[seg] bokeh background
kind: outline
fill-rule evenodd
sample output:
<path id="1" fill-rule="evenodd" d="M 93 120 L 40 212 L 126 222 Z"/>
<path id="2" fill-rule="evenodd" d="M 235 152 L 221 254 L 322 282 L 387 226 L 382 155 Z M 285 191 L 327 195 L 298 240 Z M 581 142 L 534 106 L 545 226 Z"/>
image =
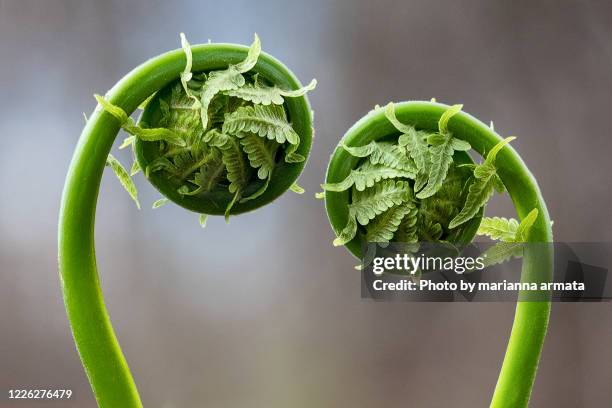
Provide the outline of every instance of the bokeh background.
<path id="1" fill-rule="evenodd" d="M 611 241 L 611 181 L 612 3 L 557 1 L 310 0 L 306 1 L 66 1 L 0 0 L 0 379 L 0 407 L 89 407 L 96 406 L 70 336 L 61 298 L 56 265 L 57 216 L 64 176 L 83 123 L 82 113 L 94 109 L 93 92 L 103 93 L 133 67 L 150 57 L 179 46 L 178 32 L 184 31 L 192 43 L 213 41 L 249 44 L 255 31 L 261 36 L 264 49 L 286 63 L 305 83 L 315 76 L 320 84 L 310 98 L 314 110 L 317 134 L 310 160 L 300 182 L 308 190 L 304 197 L 289 193 L 264 209 L 230 220 L 212 219 L 203 231 L 195 216 L 171 205 L 154 211 L 147 205 L 139 213 L 112 174 L 105 174 L 99 201 L 96 236 L 101 279 L 113 323 L 147 407 L 487 407 L 506 345 L 515 307 L 512 303 L 482 304 L 375 303 L 360 299 L 360 281 L 349 252 L 331 246 L 332 235 L 322 203 L 312 198 L 323 178 L 329 156 L 347 128 L 378 103 L 435 97 L 446 103 L 464 103 L 465 110 L 485 121 L 493 120 L 500 134 L 519 136 L 514 145 L 538 179 L 549 206 L 558 241 Z M 532 407 L 605 407 L 612 401 L 612 305 L 608 304 L 555 304 L 532 400 Z M 69 402 L 11 402 L 5 397 L 8 388 L 69 387 L 75 394 Z M 152 203 L 159 196 L 139 175 L 137 182 L 143 204 Z M 489 214 L 513 216 L 509 201 L 497 198 L 488 209 Z M 129 154 L 117 154 L 126 163 Z"/>

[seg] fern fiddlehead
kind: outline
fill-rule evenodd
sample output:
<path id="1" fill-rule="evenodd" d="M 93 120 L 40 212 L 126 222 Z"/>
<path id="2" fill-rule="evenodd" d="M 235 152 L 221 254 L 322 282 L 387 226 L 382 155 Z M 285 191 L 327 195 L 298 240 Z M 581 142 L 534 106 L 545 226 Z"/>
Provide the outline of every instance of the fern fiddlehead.
<path id="1" fill-rule="evenodd" d="M 96 96 L 99 104 L 89 118 L 76 147 L 65 183 L 59 219 L 59 269 L 65 306 L 77 348 L 97 401 L 101 407 L 142 407 L 135 384 L 114 333 L 99 284 L 94 245 L 95 210 L 103 170 L 107 164 L 115 173 L 132 198 L 138 203 L 136 188 L 130 177 L 140 170 L 164 196 L 152 205 L 156 208 L 170 201 L 200 214 L 200 224 L 205 225 L 207 215 L 233 215 L 256 209 L 270 202 L 287 190 L 303 192 L 295 182 L 302 171 L 311 146 L 312 134 L 312 113 L 305 93 L 315 87 L 315 80 L 305 88 L 282 63 L 261 51 L 258 36 L 250 47 L 230 44 L 209 44 L 190 46 L 182 35 L 182 48 L 156 57 L 139 66 L 119 81 L 104 97 Z M 130 134 L 121 147 L 132 146 L 136 157 L 130 173 L 109 153 L 120 128 Z M 144 109 L 137 124 L 129 115 L 140 106 Z"/>
<path id="2" fill-rule="evenodd" d="M 550 281 L 552 274 L 552 250 L 548 245 L 545 251 L 520 246 L 520 242 L 552 242 L 552 230 L 546 206 L 535 179 L 517 153 L 508 145 L 513 138 L 502 139 L 494 130 L 461 110 L 461 105 L 447 106 L 439 103 L 414 101 L 388 105 L 384 108 L 377 107 L 348 130 L 330 160 L 323 193 L 316 196 L 324 198 L 330 223 L 337 236 L 333 245 L 345 245 L 352 254 L 361 259 L 363 242 L 433 242 L 470 243 L 477 233 L 502 240 L 489 251 L 493 263 L 518 255 L 523 255 L 521 281 L 540 283 Z M 505 357 L 490 407 L 526 407 L 529 400 L 549 319 L 550 302 L 519 301 Z M 483 218 L 484 207 L 495 191 L 508 191 L 521 222 L 499 218 Z M 466 152 L 472 149 L 483 157 L 482 163 L 475 165 Z"/>

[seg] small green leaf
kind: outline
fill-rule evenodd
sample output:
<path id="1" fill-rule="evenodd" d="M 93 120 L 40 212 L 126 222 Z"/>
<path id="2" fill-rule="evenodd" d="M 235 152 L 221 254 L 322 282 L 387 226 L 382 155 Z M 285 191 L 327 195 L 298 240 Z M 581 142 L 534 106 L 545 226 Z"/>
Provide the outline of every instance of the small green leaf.
<path id="1" fill-rule="evenodd" d="M 261 43 L 256 33 L 255 38 L 253 43 L 249 49 L 246 59 L 235 65 L 230 65 L 226 70 L 214 71 L 210 72 L 207 79 L 204 83 L 201 90 L 200 103 L 202 127 L 208 129 L 208 109 L 213 97 L 222 92 L 237 89 L 245 85 L 245 77 L 241 74 L 248 71 L 254 67 L 261 51 Z"/>
<path id="2" fill-rule="evenodd" d="M 119 180 L 121 184 L 136 204 L 138 209 L 140 209 L 140 205 L 138 199 L 138 194 L 137 189 L 135 185 L 129 175 L 127 171 L 115 157 L 111 154 L 109 154 L 106 161 L 106 165 L 110 167 L 113 171 Z"/>
<path id="3" fill-rule="evenodd" d="M 457 104 L 450 107 L 442 114 L 438 124 L 439 133 L 444 135 L 448 134 L 448 124 L 451 118 L 461 111 L 464 105 L 460 104 Z"/>
<path id="4" fill-rule="evenodd" d="M 471 145 L 467 142 L 453 137 L 452 141 L 453 149 L 456 151 L 468 151 L 471 149 Z"/>
<path id="5" fill-rule="evenodd" d="M 200 214 L 199 217 L 199 223 L 202 228 L 205 228 L 208 216 L 207 214 Z"/>
<path id="6" fill-rule="evenodd" d="M 529 212 L 527 216 L 522 219 L 517 229 L 515 238 L 515 242 L 527 242 L 528 240 L 529 233 L 538 216 L 539 212 L 537 208 L 535 208 Z"/>
<path id="7" fill-rule="evenodd" d="M 485 267 L 503 263 L 513 258 L 520 258 L 523 254 L 523 244 L 516 242 L 500 242 L 484 251 L 481 256 L 485 259 L 483 262 Z"/>
<path id="8" fill-rule="evenodd" d="M 155 97 L 156 93 L 154 93 L 150 95 L 138 106 L 139 111 L 140 110 L 144 110 L 147 106 L 150 101 Z"/>
<path id="9" fill-rule="evenodd" d="M 253 42 L 249 48 L 247 56 L 243 61 L 235 65 L 236 70 L 241 73 L 244 73 L 251 70 L 256 64 L 258 59 L 261 52 L 261 44 L 259 36 L 255 33 Z"/>
<path id="10" fill-rule="evenodd" d="M 256 105 L 240 107 L 234 112 L 226 114 L 223 126 L 223 133 L 235 135 L 241 133 L 250 132 L 277 142 L 281 144 L 287 142 L 295 145 L 299 144 L 299 137 L 291 125 L 287 120 L 284 107 L 273 105 L 268 106 Z"/>
<path id="11" fill-rule="evenodd" d="M 220 148 L 222 152 L 222 160 L 227 170 L 227 177 L 230 183 L 229 188 L 230 193 L 242 192 L 248 183 L 250 174 L 250 168 L 244 155 L 237 139 L 230 137 L 225 145 L 221 146 Z"/>
<path id="12" fill-rule="evenodd" d="M 275 158 L 276 152 L 279 146 L 277 142 L 273 140 L 268 140 L 260 137 L 252 133 L 239 133 L 238 137 L 243 150 L 246 154 L 249 160 L 251 167 L 258 170 L 258 178 L 264 180 L 269 178 L 272 173 L 276 163 Z"/>
<path id="13" fill-rule="evenodd" d="M 351 156 L 363 158 L 367 156 L 372 164 L 381 164 L 391 168 L 409 171 L 416 174 L 417 170 L 416 165 L 409 156 L 406 155 L 402 148 L 394 144 L 382 142 L 378 143 L 373 141 L 366 145 L 359 147 L 350 147 L 343 144 L 342 146 Z"/>
<path id="14" fill-rule="evenodd" d="M 152 206 L 152 209 L 156 209 L 161 207 L 167 204 L 169 201 L 167 198 L 163 197 L 154 202 Z"/>
<path id="15" fill-rule="evenodd" d="M 189 43 L 186 38 L 184 33 L 180 33 L 181 46 L 185 54 L 186 60 L 186 64 L 184 69 L 180 76 L 181 83 L 185 92 L 189 98 L 193 100 L 193 109 L 199 109 L 201 106 L 199 99 L 193 94 L 192 90 L 188 88 L 188 83 L 192 78 L 192 56 L 191 47 Z"/>
<path id="16" fill-rule="evenodd" d="M 394 206 L 374 218 L 366 227 L 366 241 L 369 242 L 386 243 L 393 239 L 394 234 L 399 228 L 400 224 L 407 214 L 416 208 L 414 202 L 409 201 L 404 205 Z"/>
<path id="17" fill-rule="evenodd" d="M 321 200 L 325 199 L 325 192 L 319 192 L 315 193 L 315 198 Z"/>
<path id="18" fill-rule="evenodd" d="M 303 188 L 296 183 L 295 182 L 290 186 L 290 190 L 295 193 L 298 194 L 302 194 L 306 191 Z"/>
<path id="19" fill-rule="evenodd" d="M 453 139 L 449 140 L 447 135 L 439 134 L 433 134 L 427 137 L 427 141 L 430 145 L 435 146 L 441 145 L 448 141 L 452 142 L 451 143 L 451 147 L 453 145 L 452 140 Z"/>
<path id="20" fill-rule="evenodd" d="M 241 193 L 240 191 L 236 191 L 231 202 L 230 202 L 226 208 L 224 215 L 226 223 L 230 224 L 229 223 L 231 208 L 233 208 L 233 206 L 238 199 Z"/>
<path id="21" fill-rule="evenodd" d="M 384 112 L 386 117 L 393 125 L 396 129 L 405 134 L 407 134 L 414 130 L 414 127 L 401 123 L 397 118 L 395 114 L 395 108 L 393 102 L 391 102 L 385 106 Z"/>
<path id="22" fill-rule="evenodd" d="M 134 122 L 123 109 L 110 103 L 106 99 L 101 96 L 96 94 L 94 96 L 102 108 L 117 119 L 124 130 L 131 135 L 135 136 L 145 141 L 163 141 L 180 146 L 186 146 L 185 142 L 181 137 L 170 130 L 165 128 L 144 128 L 137 125 Z"/>
<path id="23" fill-rule="evenodd" d="M 475 167 L 474 172 L 474 179 L 469 188 L 468 194 L 464 206 L 461 211 L 449 224 L 449 228 L 452 229 L 466 222 L 474 217 L 478 212 L 482 208 L 493 194 L 495 190 L 503 191 L 504 187 L 502 182 L 497 173 L 495 162 L 496 156 L 501 149 L 507 144 L 515 138 L 510 136 L 496 144 L 493 148 L 487 155 L 483 163 Z"/>
<path id="24" fill-rule="evenodd" d="M 493 177 L 496 173 L 493 173 L 489 176 L 480 178 L 475 177 L 469 188 L 467 197 L 464 206 L 460 212 L 453 218 L 449 224 L 449 228 L 452 229 L 470 220 L 477 214 L 480 209 L 490 198 L 494 192 L 494 186 Z"/>
<path id="25" fill-rule="evenodd" d="M 183 147 L 187 144 L 180 136 L 169 129 L 163 128 L 145 128 L 135 125 L 127 124 L 122 127 L 127 133 L 131 134 L 144 141 L 164 141 L 168 143 Z"/>
<path id="26" fill-rule="evenodd" d="M 400 136 L 398 140 L 399 145 L 406 148 L 410 156 L 414 161 L 419 172 L 427 173 L 430 166 L 430 156 L 429 149 L 426 142 L 423 138 L 421 133 L 410 127 L 407 132 Z"/>
<path id="27" fill-rule="evenodd" d="M 418 240 L 418 228 L 417 224 L 418 218 L 418 214 L 419 210 L 414 205 L 404 217 L 401 221 L 397 231 L 395 232 L 394 241 L 402 243 L 416 243 Z"/>
<path id="28" fill-rule="evenodd" d="M 350 174 L 342 181 L 337 183 L 330 183 L 322 184 L 321 186 L 324 190 L 331 191 L 343 191 L 348 190 L 353 184 L 358 191 L 362 191 L 366 189 L 366 187 L 371 187 L 381 180 L 396 178 L 415 178 L 415 173 L 408 171 L 395 169 L 380 165 L 373 165 L 367 161 L 363 165 L 356 169 L 351 170 Z"/>
<path id="29" fill-rule="evenodd" d="M 122 144 L 119 147 L 119 149 L 123 149 L 127 147 L 132 145 L 134 142 L 136 137 L 132 135 L 123 140 Z"/>
<path id="30" fill-rule="evenodd" d="M 255 192 L 251 195 L 240 200 L 240 203 L 242 203 L 255 199 L 259 197 L 266 191 L 268 187 L 270 182 L 271 176 L 266 179 L 264 184 Z"/>
<path id="31" fill-rule="evenodd" d="M 357 224 L 355 218 L 349 213 L 349 218 L 347 224 L 337 237 L 333 242 L 333 246 L 339 246 L 344 245 L 351 241 L 355 237 L 357 230 Z"/>
<path id="32" fill-rule="evenodd" d="M 419 221 L 419 225 L 417 229 L 419 238 L 419 241 L 428 242 L 437 242 L 442 237 L 443 231 L 441 224 L 428 219 L 421 218 Z"/>
<path id="33" fill-rule="evenodd" d="M 130 172 L 130 176 L 134 176 L 138 173 L 139 173 L 141 169 L 139 163 L 136 159 L 134 159 L 132 165 Z"/>
<path id="34" fill-rule="evenodd" d="M 424 199 L 433 196 L 441 187 L 446 177 L 449 168 L 453 161 L 452 157 L 454 152 L 452 142 L 453 138 L 447 135 L 445 142 L 434 146 L 430 148 L 430 154 L 431 162 L 429 170 L 427 185 L 417 194 L 417 198 Z"/>
<path id="35" fill-rule="evenodd" d="M 353 201 L 349 206 L 349 213 L 353 214 L 361 225 L 367 225 L 370 220 L 393 206 L 400 205 L 412 200 L 412 190 L 408 181 L 385 180 L 363 191 L 355 191 Z"/>
<path id="36" fill-rule="evenodd" d="M 509 143 L 515 139 L 517 138 L 513 136 L 510 136 L 497 143 L 486 156 L 485 162 L 488 163 L 494 163 L 495 160 L 497 155 L 502 148 Z"/>
<path id="37" fill-rule="evenodd" d="M 488 236 L 492 239 L 506 242 L 510 242 L 514 241 L 519 225 L 518 221 L 514 218 L 495 217 L 490 218 L 485 216 L 482 220 L 479 228 L 477 234 Z"/>
<path id="38" fill-rule="evenodd" d="M 273 104 L 278 105 L 283 105 L 284 101 L 284 97 L 297 97 L 302 96 L 316 87 L 317 82 L 314 78 L 308 85 L 296 90 L 284 90 L 275 86 L 272 87 L 260 85 L 256 82 L 255 84 L 246 84 L 239 88 L 231 90 L 225 92 L 226 95 L 239 98 L 256 104 L 267 105 Z"/>
<path id="39" fill-rule="evenodd" d="M 112 104 L 112 103 L 108 102 L 105 98 L 98 94 L 94 94 L 94 97 L 103 110 L 115 117 L 119 122 L 121 126 L 128 122 L 128 116 L 126 112 L 121 108 Z"/>

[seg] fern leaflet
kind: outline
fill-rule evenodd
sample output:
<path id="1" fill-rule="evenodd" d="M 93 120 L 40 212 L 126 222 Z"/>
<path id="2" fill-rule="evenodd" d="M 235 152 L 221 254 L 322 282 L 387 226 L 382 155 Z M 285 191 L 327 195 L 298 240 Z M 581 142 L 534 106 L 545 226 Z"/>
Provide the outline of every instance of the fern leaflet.
<path id="1" fill-rule="evenodd" d="M 484 217 L 481 222 L 480 226 L 477 233 L 480 235 L 489 236 L 491 239 L 498 240 L 505 242 L 510 242 L 514 240 L 519 224 L 517 220 L 512 218 L 508 219 L 504 217 Z"/>
<path id="2" fill-rule="evenodd" d="M 110 103 L 103 97 L 96 94 L 94 96 L 100 106 L 107 112 L 113 116 L 119 121 L 122 128 L 124 130 L 128 133 L 144 141 L 163 141 L 180 146 L 185 146 L 186 144 L 182 138 L 171 130 L 164 128 L 147 128 L 141 127 L 135 124 L 132 118 L 128 116 L 126 112 L 121 108 Z"/>
<path id="3" fill-rule="evenodd" d="M 418 214 L 418 210 L 416 207 L 412 207 L 408 213 L 404 217 L 401 221 L 398 229 L 395 234 L 394 239 L 396 242 L 407 243 L 416 243 L 418 240 L 417 228 Z"/>
<path id="4" fill-rule="evenodd" d="M 207 79 L 204 83 L 200 92 L 200 103 L 202 126 L 204 129 L 208 129 L 208 108 L 214 96 L 221 92 L 227 91 L 239 88 L 245 85 L 245 79 L 242 74 L 248 71 L 254 67 L 261 51 L 261 46 L 259 38 L 255 33 L 255 39 L 249 49 L 246 59 L 240 63 L 235 65 L 231 65 L 225 70 L 210 72 Z"/>
<path id="5" fill-rule="evenodd" d="M 366 187 L 371 187 L 381 180 L 397 178 L 414 178 L 414 173 L 409 171 L 395 169 L 380 165 L 374 165 L 366 161 L 363 165 L 356 169 L 351 170 L 350 174 L 342 181 L 337 183 L 330 183 L 322 184 L 321 186 L 324 190 L 331 191 L 346 191 L 354 185 L 358 191 L 362 191 L 366 189 Z"/>
<path id="6" fill-rule="evenodd" d="M 367 156 L 372 164 L 381 164 L 391 168 L 408 171 L 416 174 L 417 170 L 415 163 L 405 153 L 401 148 L 394 144 L 388 142 L 379 143 L 372 141 L 367 145 L 359 147 L 350 147 L 343 144 L 342 146 L 351 156 L 363 158 Z"/>
<path id="7" fill-rule="evenodd" d="M 476 167 L 474 171 L 474 180 L 470 186 L 467 198 L 461 212 L 454 217 L 449 224 L 449 228 L 454 228 L 466 222 L 474 217 L 480 209 L 490 198 L 493 194 L 495 189 L 499 189 L 503 184 L 499 178 L 494 162 L 497 154 L 503 146 L 510 142 L 514 138 L 510 137 L 498 143 L 488 154 L 484 162 Z"/>
<path id="8" fill-rule="evenodd" d="M 376 217 L 366 226 L 366 238 L 367 242 L 372 242 L 387 243 L 392 239 L 406 215 L 416 209 L 414 203 L 408 200 L 407 205 L 401 205 L 392 207 Z"/>
<path id="9" fill-rule="evenodd" d="M 264 139 L 252 133 L 239 133 L 238 136 L 244 152 L 247 154 L 251 167 L 258 170 L 257 174 L 260 179 L 267 179 L 271 174 L 275 166 L 275 156 L 279 145 L 276 141 Z"/>
<path id="10" fill-rule="evenodd" d="M 357 220 L 362 225 L 367 225 L 370 220 L 395 205 L 400 205 L 412 199 L 412 189 L 407 181 L 385 180 L 371 188 L 361 191 L 356 191 L 353 198 L 353 202 L 349 206 L 349 211 Z"/>
<path id="11" fill-rule="evenodd" d="M 295 145 L 299 144 L 299 137 L 286 118 L 286 114 L 282 106 L 265 106 L 257 105 L 255 106 L 246 106 L 238 108 L 235 112 L 230 113 L 226 115 L 222 130 L 225 134 L 237 134 L 243 132 L 250 132 L 280 143 L 288 142 Z"/>
<path id="12" fill-rule="evenodd" d="M 265 105 L 275 104 L 276 105 L 283 105 L 284 101 L 284 97 L 297 97 L 302 96 L 316 87 L 317 82 L 314 78 L 309 84 L 297 90 L 284 90 L 275 86 L 272 87 L 260 85 L 257 81 L 253 84 L 246 84 L 239 88 L 231 90 L 225 92 L 226 95 L 239 98 L 256 104 Z"/>
<path id="13" fill-rule="evenodd" d="M 121 184 L 136 204 L 137 208 L 140 209 L 140 204 L 138 198 L 138 194 L 137 189 L 134 183 L 126 169 L 122 166 L 120 162 L 111 154 L 109 154 L 106 161 L 106 165 L 112 169 L 116 176 L 119 180 Z"/>

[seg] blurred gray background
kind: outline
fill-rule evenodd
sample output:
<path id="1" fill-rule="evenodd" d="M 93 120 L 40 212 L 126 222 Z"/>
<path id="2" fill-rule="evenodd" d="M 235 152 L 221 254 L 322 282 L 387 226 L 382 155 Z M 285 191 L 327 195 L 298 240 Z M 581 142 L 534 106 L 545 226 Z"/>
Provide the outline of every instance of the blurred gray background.
<path id="1" fill-rule="evenodd" d="M 310 160 L 300 181 L 307 191 L 304 197 L 289 193 L 257 212 L 232 219 L 230 226 L 216 218 L 202 231 L 195 216 L 172 205 L 153 211 L 149 204 L 159 196 L 140 176 L 136 179 L 145 208 L 139 212 L 111 174 L 105 174 L 97 214 L 97 249 L 102 283 L 113 323 L 147 407 L 487 407 L 506 345 L 514 311 L 514 304 L 383 304 L 361 300 L 354 259 L 344 249 L 331 247 L 332 234 L 322 203 L 312 198 L 323 178 L 329 156 L 346 129 L 378 103 L 435 97 L 446 103 L 464 103 L 464 109 L 485 121 L 493 120 L 500 134 L 519 136 L 514 145 L 538 179 L 549 206 L 558 241 L 612 241 L 611 182 L 612 3 L 555 1 L 321 1 L 62 1 L 0 0 L 0 192 L 0 406 L 89 407 L 96 406 L 70 336 L 61 298 L 56 265 L 56 223 L 64 176 L 86 113 L 94 109 L 93 93 L 105 93 L 123 74 L 150 57 L 179 46 L 178 33 L 184 30 L 192 44 L 209 40 L 249 44 L 255 31 L 261 36 L 264 49 L 286 63 L 304 83 L 316 76 L 320 85 L 311 95 L 317 135 Z M 605 407 L 612 401 L 612 304 L 555 304 L 532 400 L 532 407 Z M 75 391 L 70 402 L 8 402 L 7 388 L 66 387 Z M 508 200 L 496 199 L 487 213 L 513 216 Z M 128 154 L 117 154 L 126 163 Z"/>

